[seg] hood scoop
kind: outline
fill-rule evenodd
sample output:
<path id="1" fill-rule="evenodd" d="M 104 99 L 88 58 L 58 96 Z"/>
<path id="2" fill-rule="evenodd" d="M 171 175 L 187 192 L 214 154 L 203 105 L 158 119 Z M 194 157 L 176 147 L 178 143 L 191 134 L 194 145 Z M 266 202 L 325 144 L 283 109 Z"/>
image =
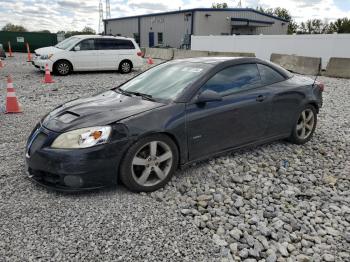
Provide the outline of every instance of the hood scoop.
<path id="1" fill-rule="evenodd" d="M 73 112 L 67 111 L 64 112 L 64 113 L 57 117 L 55 118 L 59 121 L 63 123 L 70 123 L 80 117 L 80 115 Z"/>
<path id="2" fill-rule="evenodd" d="M 65 132 L 70 130 L 93 126 L 107 125 L 138 114 L 163 106 L 165 104 L 157 102 L 145 100 L 139 97 L 133 97 L 125 96 L 114 91 L 106 91 L 104 93 L 91 97 L 74 100 L 65 104 L 61 107 L 55 109 L 50 114 L 46 116 L 42 123 L 47 129 L 57 132 Z"/>

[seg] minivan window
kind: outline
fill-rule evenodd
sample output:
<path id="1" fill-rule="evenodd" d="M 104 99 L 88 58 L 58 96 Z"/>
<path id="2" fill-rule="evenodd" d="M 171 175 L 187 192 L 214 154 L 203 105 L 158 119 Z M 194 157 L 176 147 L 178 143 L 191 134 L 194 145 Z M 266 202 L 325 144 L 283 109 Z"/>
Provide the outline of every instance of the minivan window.
<path id="1" fill-rule="evenodd" d="M 258 67 L 260 74 L 262 82 L 264 85 L 268 85 L 279 82 L 284 81 L 285 79 L 282 75 L 275 70 L 268 66 L 262 64 L 258 64 Z"/>
<path id="2" fill-rule="evenodd" d="M 98 45 L 98 49 L 103 50 L 111 50 L 128 49 L 135 49 L 134 45 L 133 44 L 130 40 L 110 39 L 96 39 L 97 45 Z"/>
<path id="3" fill-rule="evenodd" d="M 72 46 L 80 40 L 80 38 L 76 37 L 70 37 L 55 45 L 55 47 L 61 49 L 65 50 Z"/>
<path id="4" fill-rule="evenodd" d="M 114 50 L 118 49 L 117 43 L 115 39 L 96 39 L 96 43 L 98 47 L 99 50 Z"/>
<path id="5" fill-rule="evenodd" d="M 131 43 L 133 42 L 129 40 L 117 39 L 119 40 L 115 40 L 117 41 L 118 49 L 135 49 L 135 47 L 133 43 Z"/>
<path id="6" fill-rule="evenodd" d="M 84 40 L 79 43 L 80 48 L 81 52 L 83 50 L 95 50 L 95 48 L 94 39 L 87 39 L 85 40 Z"/>
<path id="7" fill-rule="evenodd" d="M 229 67 L 219 72 L 206 82 L 202 88 L 202 90 L 212 90 L 217 92 L 224 96 L 233 93 L 243 90 L 252 88 L 257 87 L 261 85 L 261 81 L 258 69 L 256 64 L 243 64 Z"/>

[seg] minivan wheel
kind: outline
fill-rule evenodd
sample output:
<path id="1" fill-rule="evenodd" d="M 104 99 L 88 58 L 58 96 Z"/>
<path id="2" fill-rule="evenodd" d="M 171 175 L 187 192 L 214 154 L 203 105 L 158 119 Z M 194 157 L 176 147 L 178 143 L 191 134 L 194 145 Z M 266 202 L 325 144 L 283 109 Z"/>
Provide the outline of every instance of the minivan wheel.
<path id="1" fill-rule="evenodd" d="M 127 61 L 122 61 L 119 66 L 119 71 L 124 74 L 126 73 L 130 73 L 132 69 L 132 65 L 131 62 Z"/>
<path id="2" fill-rule="evenodd" d="M 303 144 L 307 142 L 311 139 L 316 127 L 317 121 L 317 113 L 315 108 L 311 105 L 307 105 L 299 114 L 299 115 L 298 119 L 293 128 L 292 133 L 289 139 L 292 143 L 299 144 Z"/>
<path id="3" fill-rule="evenodd" d="M 70 62 L 64 61 L 58 61 L 55 65 L 55 70 L 59 75 L 64 76 L 70 74 L 71 70 L 72 72 L 71 65 L 68 63 Z"/>
<path id="4" fill-rule="evenodd" d="M 147 192 L 154 191 L 164 186 L 171 178 L 176 170 L 178 162 L 178 153 L 177 148 L 172 139 L 165 135 L 160 134 L 156 134 L 141 139 L 131 146 L 127 152 L 121 165 L 120 174 L 121 181 L 123 182 L 126 187 L 133 191 L 140 192 Z"/>

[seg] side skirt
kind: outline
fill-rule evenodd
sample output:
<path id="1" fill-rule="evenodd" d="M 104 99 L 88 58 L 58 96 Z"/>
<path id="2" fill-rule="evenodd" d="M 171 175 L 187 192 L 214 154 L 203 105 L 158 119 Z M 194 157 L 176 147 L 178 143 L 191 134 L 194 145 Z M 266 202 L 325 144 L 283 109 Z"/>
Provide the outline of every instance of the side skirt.
<path id="1" fill-rule="evenodd" d="M 258 141 L 238 146 L 239 147 L 234 147 L 223 150 L 206 156 L 187 162 L 179 166 L 181 170 L 182 169 L 185 168 L 190 165 L 196 162 L 198 162 L 221 156 L 226 154 L 229 152 L 233 152 L 244 148 L 245 149 L 252 148 L 261 145 L 269 143 L 275 141 L 288 138 L 291 134 L 285 134 L 283 135 L 275 136 L 273 137 Z"/>

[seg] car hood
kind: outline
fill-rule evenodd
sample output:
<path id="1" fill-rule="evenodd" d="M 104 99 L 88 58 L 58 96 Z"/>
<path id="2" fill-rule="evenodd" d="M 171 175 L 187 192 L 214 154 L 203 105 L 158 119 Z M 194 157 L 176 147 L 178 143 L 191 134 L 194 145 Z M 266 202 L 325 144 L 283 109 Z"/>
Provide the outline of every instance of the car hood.
<path id="1" fill-rule="evenodd" d="M 87 98 L 74 100 L 60 106 L 47 115 L 42 121 L 42 125 L 46 128 L 56 132 L 63 132 L 80 128 L 104 125 L 107 125 L 126 118 L 132 116 L 163 106 L 164 104 L 143 99 L 140 97 L 132 97 L 123 95 L 113 91 L 108 91 L 101 94 Z"/>
<path id="2" fill-rule="evenodd" d="M 36 49 L 35 52 L 37 55 L 46 55 L 53 54 L 64 51 L 64 50 L 57 48 L 53 46 L 49 46 L 51 47 L 47 47 Z"/>

